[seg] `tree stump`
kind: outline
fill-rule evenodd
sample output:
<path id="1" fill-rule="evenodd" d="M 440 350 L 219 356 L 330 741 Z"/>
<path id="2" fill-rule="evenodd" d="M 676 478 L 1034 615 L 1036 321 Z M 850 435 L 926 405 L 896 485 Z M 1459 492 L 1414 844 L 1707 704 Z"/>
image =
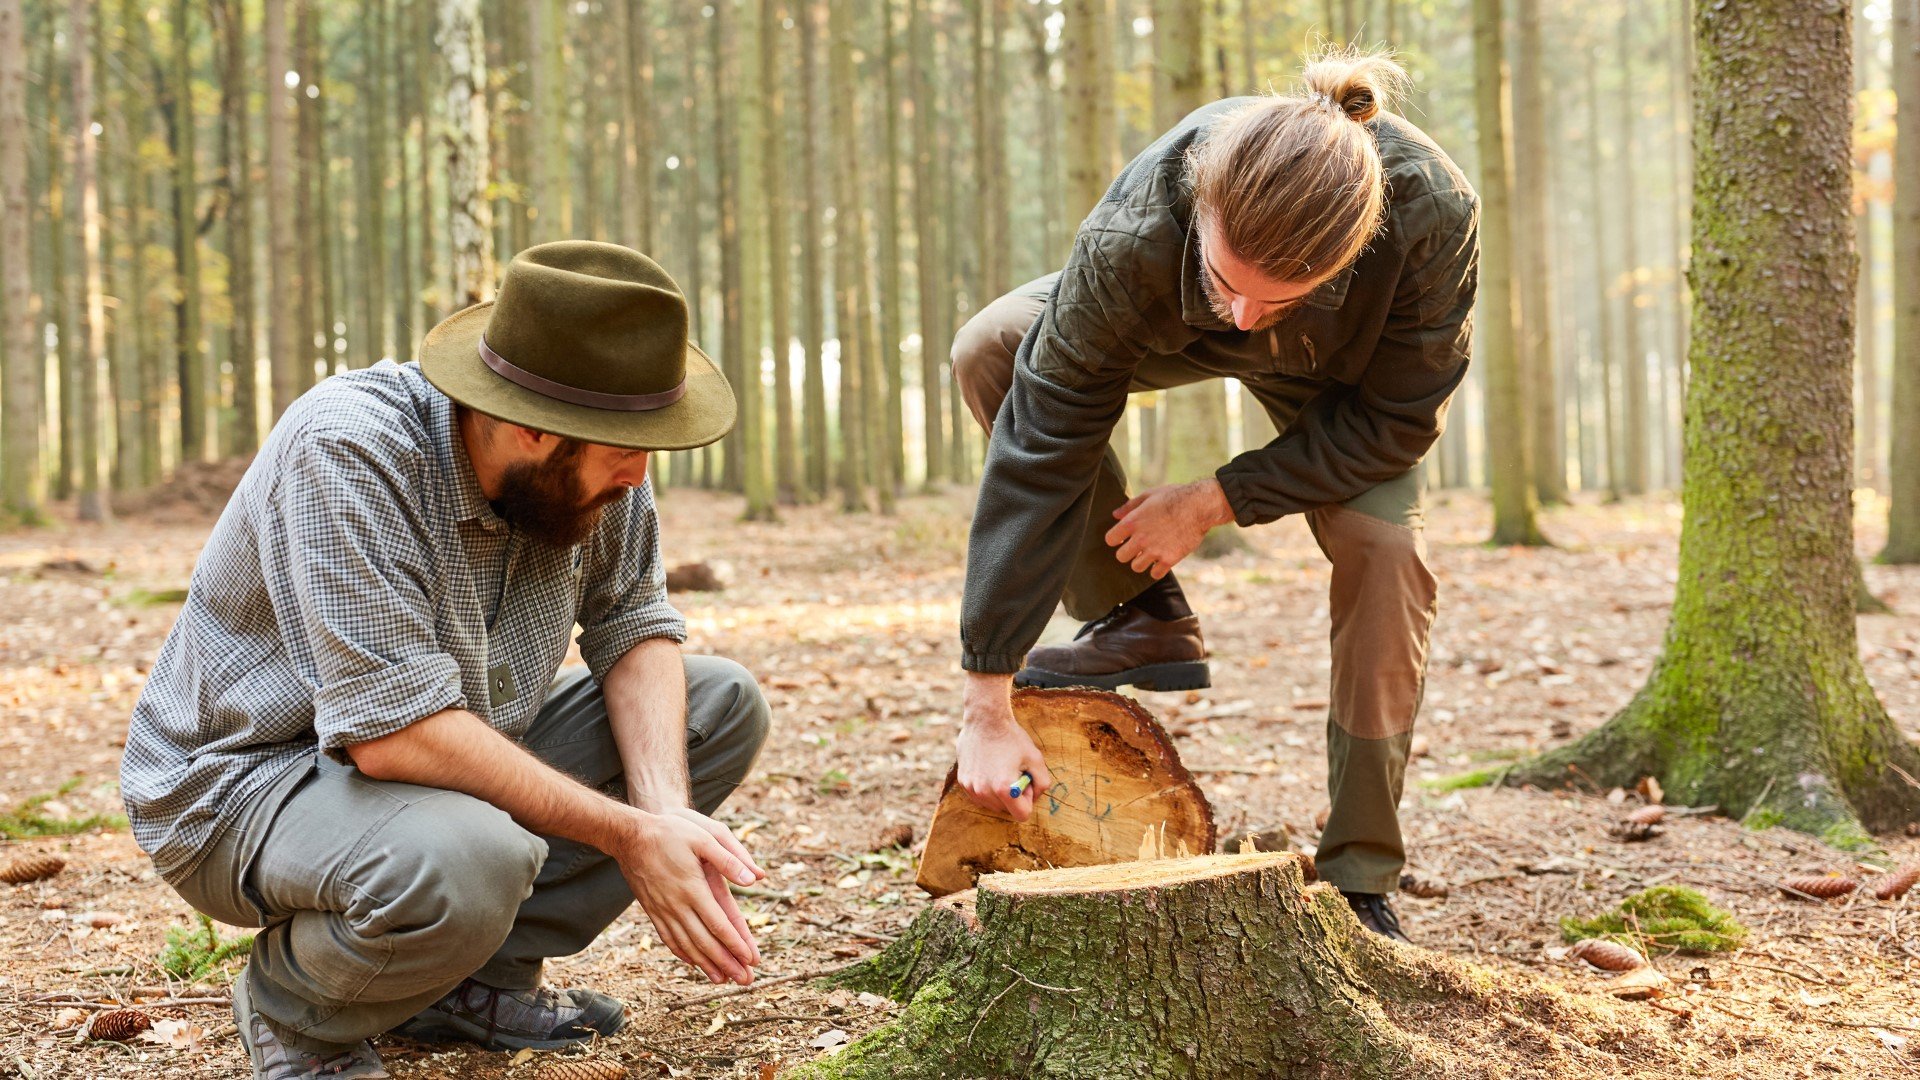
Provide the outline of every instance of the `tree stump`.
<path id="1" fill-rule="evenodd" d="M 1210 853 L 1215 845 L 1211 805 L 1185 768 L 1162 726 L 1130 697 L 1096 690 L 1024 688 L 1013 692 L 1013 715 L 1039 746 L 1055 784 L 1035 800 L 1035 812 L 1025 824 L 972 801 L 950 769 L 922 854 L 918 883 L 936 897 L 972 887 L 981 873 L 1095 865 L 1168 855 Z"/>
<path id="2" fill-rule="evenodd" d="M 1361 928 L 1336 889 L 1303 883 L 1298 855 L 1251 853 L 983 876 L 976 889 L 934 903 L 898 942 L 839 981 L 909 1002 L 901 1016 L 833 1055 L 788 1073 L 801 1078 L 1036 1077 L 1405 1077 L 1547 1075 L 1576 1058 L 1589 1070 L 1620 1052 L 1636 1065 L 1667 1057 L 1647 1022 L 1601 1000 L 1584 1004 L 1522 976 L 1500 974 L 1378 937 Z"/>

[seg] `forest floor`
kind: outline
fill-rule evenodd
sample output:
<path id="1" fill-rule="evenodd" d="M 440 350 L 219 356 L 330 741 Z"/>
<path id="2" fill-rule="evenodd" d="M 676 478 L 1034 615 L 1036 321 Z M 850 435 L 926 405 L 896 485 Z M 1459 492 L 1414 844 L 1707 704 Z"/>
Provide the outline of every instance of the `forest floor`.
<path id="1" fill-rule="evenodd" d="M 1562 955 L 1559 917 L 1592 914 L 1653 883 L 1695 886 L 1753 929 L 1741 952 L 1657 961 L 1680 988 L 1660 1002 L 1608 1006 L 1647 1011 L 1696 1076 L 1920 1075 L 1920 889 L 1901 901 L 1794 902 L 1775 887 L 1783 873 L 1859 870 L 1851 857 L 1796 833 L 1752 831 L 1712 814 L 1671 819 L 1659 838 L 1625 845 L 1605 833 L 1625 810 L 1606 794 L 1446 788 L 1440 779 L 1514 760 L 1594 728 L 1635 693 L 1659 648 L 1672 594 L 1680 509 L 1665 499 L 1559 507 L 1543 519 L 1555 549 L 1488 549 L 1485 501 L 1457 493 L 1434 498 L 1428 536 L 1442 602 L 1404 813 L 1414 873 L 1451 884 L 1447 898 L 1401 900 L 1405 928 L 1419 945 L 1579 991 L 1597 991 L 1603 976 Z M 886 825 L 924 829 L 952 758 L 960 689 L 955 640 L 970 496 L 960 490 L 904 500 L 897 517 L 847 516 L 827 507 L 785 508 L 780 523 L 740 524 L 737 499 L 686 490 L 662 495 L 667 563 L 706 560 L 728 579 L 724 591 L 675 595 L 690 621 L 689 651 L 730 655 L 758 674 L 773 706 L 775 729 L 751 779 L 722 811 L 771 874 L 760 894 L 742 899 L 765 953 L 762 978 L 815 971 L 872 953 L 924 908 L 909 852 L 875 849 Z M 116 774 L 128 716 L 219 503 L 215 485 L 102 527 L 62 524 L 0 539 L 0 810 L 46 795 L 38 814 L 69 819 L 120 811 Z M 171 984 L 157 964 L 168 930 L 193 927 L 191 912 L 156 876 L 123 827 L 4 843 L 0 858 L 45 850 L 68 860 L 64 873 L 32 885 L 0 885 L 0 1077 L 246 1076 L 224 1000 L 231 964 L 194 985 Z M 1181 568 L 1214 655 L 1214 689 L 1197 694 L 1137 694 L 1162 721 L 1213 801 L 1222 833 L 1282 823 L 1309 844 L 1323 794 L 1328 569 L 1298 518 L 1248 532 L 1253 550 Z M 585 952 L 550 964 L 551 983 L 592 985 L 630 1003 L 629 1027 L 599 1050 L 645 1076 L 769 1076 L 886 1020 L 898 1005 L 797 979 L 705 1002 L 711 987 L 657 943 L 636 906 Z M 1908 735 L 1920 738 L 1920 569 L 1867 566 L 1867 581 L 1898 613 L 1861 617 L 1861 652 L 1871 679 Z M 174 1033 L 192 1045 L 86 1041 L 75 1005 L 167 997 L 190 1000 Z M 382 1052 L 397 1077 L 531 1077 L 540 1061 L 386 1040 Z M 1630 1061 L 1550 1054 L 1551 1039 L 1537 1056 L 1472 1070 L 1520 1075 L 1649 1076 Z M 1860 551 L 1876 550 L 1882 509 L 1862 501 Z M 1881 838 L 1902 860 L 1920 859 L 1920 838 Z"/>

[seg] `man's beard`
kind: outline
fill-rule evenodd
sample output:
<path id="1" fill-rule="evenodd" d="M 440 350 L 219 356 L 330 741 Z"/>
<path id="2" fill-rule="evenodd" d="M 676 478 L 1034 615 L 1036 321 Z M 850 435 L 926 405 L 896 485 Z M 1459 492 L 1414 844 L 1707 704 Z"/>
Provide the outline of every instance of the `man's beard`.
<path id="1" fill-rule="evenodd" d="M 1203 272 L 1201 278 L 1203 293 L 1212 312 L 1222 321 L 1230 325 L 1236 325 L 1230 304 L 1215 292 L 1210 274 Z M 1301 304 L 1296 301 L 1275 310 L 1260 319 L 1247 332 L 1261 332 L 1272 328 L 1295 312 Z"/>
<path id="2" fill-rule="evenodd" d="M 622 490 L 589 502 L 576 465 L 586 444 L 568 439 L 545 460 L 538 463 L 517 463 L 506 467 L 501 478 L 499 495 L 492 501 L 499 516 L 534 539 L 567 549 L 584 541 L 598 525 L 604 505 L 625 494 Z"/>

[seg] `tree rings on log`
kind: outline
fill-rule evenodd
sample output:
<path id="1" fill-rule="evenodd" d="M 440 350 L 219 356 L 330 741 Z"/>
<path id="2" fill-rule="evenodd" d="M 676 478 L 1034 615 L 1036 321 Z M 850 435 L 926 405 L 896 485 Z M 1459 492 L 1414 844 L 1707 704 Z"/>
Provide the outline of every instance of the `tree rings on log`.
<path id="1" fill-rule="evenodd" d="M 972 887 L 982 873 L 1075 867 L 1212 852 L 1216 838 L 1211 806 L 1181 761 L 1164 729 L 1141 705 L 1129 698 L 1095 689 L 1015 689 L 1012 700 L 1014 717 L 1036 742 L 1054 781 L 1053 787 L 1035 798 L 1035 812 L 1025 824 L 974 802 L 950 770 L 928 834 L 917 883 L 936 897 Z"/>

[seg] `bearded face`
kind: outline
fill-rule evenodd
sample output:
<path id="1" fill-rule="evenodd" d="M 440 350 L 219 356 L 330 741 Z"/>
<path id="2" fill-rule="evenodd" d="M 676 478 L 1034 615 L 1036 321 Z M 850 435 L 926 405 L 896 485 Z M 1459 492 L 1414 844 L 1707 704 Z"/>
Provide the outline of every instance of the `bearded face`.
<path id="1" fill-rule="evenodd" d="M 509 464 L 502 473 L 499 493 L 492 503 L 503 520 L 535 539 L 561 547 L 572 547 L 584 541 L 598 524 L 604 506 L 626 494 L 623 487 L 590 498 L 579 467 L 587 444 L 567 438 L 543 461 Z"/>

